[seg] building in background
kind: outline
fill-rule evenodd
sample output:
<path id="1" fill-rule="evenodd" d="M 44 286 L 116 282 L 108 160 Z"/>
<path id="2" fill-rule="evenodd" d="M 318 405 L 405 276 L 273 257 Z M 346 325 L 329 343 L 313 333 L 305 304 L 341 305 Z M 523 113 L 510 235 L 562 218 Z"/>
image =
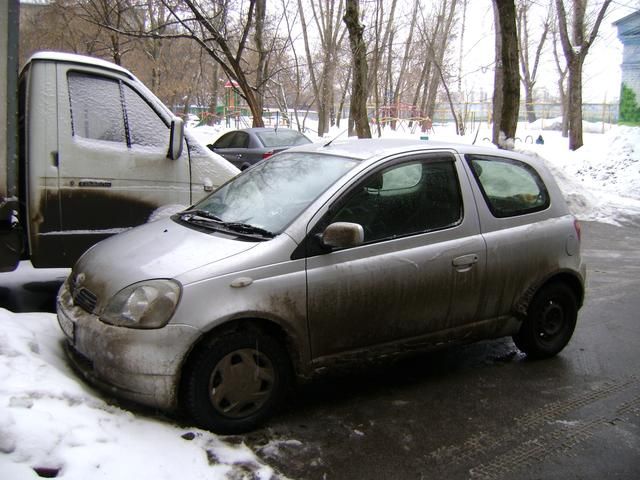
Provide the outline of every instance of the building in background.
<path id="1" fill-rule="evenodd" d="M 619 122 L 640 123 L 640 10 L 639 10 L 617 21 L 612 24 L 618 28 L 618 37 L 623 45 L 622 78 L 619 119 Z"/>

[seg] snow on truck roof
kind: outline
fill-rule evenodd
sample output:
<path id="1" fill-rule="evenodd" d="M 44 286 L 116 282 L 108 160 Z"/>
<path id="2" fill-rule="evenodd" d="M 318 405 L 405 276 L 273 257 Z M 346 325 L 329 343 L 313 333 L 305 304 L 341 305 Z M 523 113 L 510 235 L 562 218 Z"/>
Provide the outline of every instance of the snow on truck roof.
<path id="1" fill-rule="evenodd" d="M 42 51 L 32 55 L 27 62 L 28 64 L 34 61 L 50 61 L 70 63 L 76 63 L 85 65 L 89 65 L 122 73 L 133 78 L 133 74 L 124 68 L 111 62 L 101 59 L 93 57 L 75 54 L 49 51 Z"/>

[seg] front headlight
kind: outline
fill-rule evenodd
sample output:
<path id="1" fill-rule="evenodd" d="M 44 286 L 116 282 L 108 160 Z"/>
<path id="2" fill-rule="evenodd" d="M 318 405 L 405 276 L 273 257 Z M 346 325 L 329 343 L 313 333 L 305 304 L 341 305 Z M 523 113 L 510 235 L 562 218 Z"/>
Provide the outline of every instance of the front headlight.
<path id="1" fill-rule="evenodd" d="M 126 287 L 113 296 L 100 316 L 100 320 L 108 324 L 125 327 L 143 329 L 149 329 L 162 328 L 168 323 L 174 312 L 179 300 L 181 292 L 181 287 L 179 283 L 172 280 L 158 279 L 140 282 Z"/>

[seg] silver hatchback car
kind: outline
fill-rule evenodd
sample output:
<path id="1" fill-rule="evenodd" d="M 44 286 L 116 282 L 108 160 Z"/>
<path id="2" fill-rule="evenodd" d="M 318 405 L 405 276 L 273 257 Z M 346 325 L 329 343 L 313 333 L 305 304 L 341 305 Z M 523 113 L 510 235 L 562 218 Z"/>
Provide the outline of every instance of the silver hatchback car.
<path id="1" fill-rule="evenodd" d="M 277 155 L 240 174 L 199 203 L 169 219 L 147 224 L 103 241 L 85 253 L 58 294 L 58 320 L 66 336 L 69 358 L 85 378 L 117 396 L 169 411 L 182 407 L 198 425 L 220 433 L 236 433 L 255 428 L 281 403 L 294 380 L 312 377 L 314 373 L 335 364 L 512 335 L 517 347 L 533 358 L 549 357 L 561 351 L 572 336 L 584 294 L 585 270 L 580 253 L 580 229 L 546 167 L 534 158 L 491 148 L 401 140 L 353 140 L 301 146 Z"/>

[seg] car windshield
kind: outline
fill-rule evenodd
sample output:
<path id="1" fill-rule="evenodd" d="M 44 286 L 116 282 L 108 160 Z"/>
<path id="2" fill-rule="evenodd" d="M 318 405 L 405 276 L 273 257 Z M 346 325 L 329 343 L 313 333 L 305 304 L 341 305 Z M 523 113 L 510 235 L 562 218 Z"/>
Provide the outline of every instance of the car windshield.
<path id="1" fill-rule="evenodd" d="M 305 209 L 322 193 L 354 166 L 358 162 L 351 158 L 301 152 L 286 152 L 259 163 L 233 179 L 189 210 L 200 219 L 240 233 L 253 234 L 269 237 L 279 234 Z"/>
<path id="2" fill-rule="evenodd" d="M 311 143 L 309 139 L 300 133 L 294 130 L 284 129 L 280 129 L 272 131 L 265 131 L 257 132 L 256 134 L 265 147 L 280 147 L 301 145 Z"/>

